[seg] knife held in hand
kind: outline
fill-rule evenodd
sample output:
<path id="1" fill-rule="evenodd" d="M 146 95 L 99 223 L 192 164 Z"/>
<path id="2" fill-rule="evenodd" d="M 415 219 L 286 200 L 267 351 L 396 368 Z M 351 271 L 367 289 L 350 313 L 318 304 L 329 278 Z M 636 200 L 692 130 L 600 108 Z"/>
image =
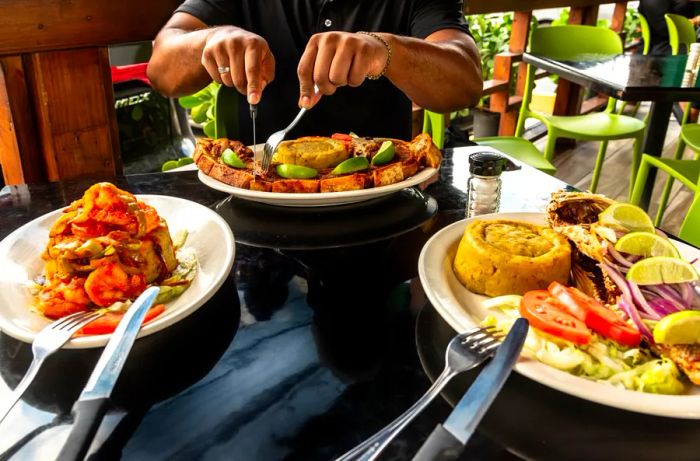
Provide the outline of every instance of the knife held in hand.
<path id="1" fill-rule="evenodd" d="M 481 372 L 451 413 L 445 423 L 437 426 L 415 455 L 412 461 L 446 461 L 459 459 L 464 447 L 505 382 L 518 358 L 527 335 L 528 323 L 526 319 L 520 317 L 515 322 L 503 343 L 499 347 L 493 359 Z"/>
<path id="2" fill-rule="evenodd" d="M 142 293 L 124 315 L 108 342 L 78 400 L 72 408 L 74 423 L 67 440 L 58 456 L 57 461 L 82 461 L 104 416 L 111 393 L 132 346 L 140 329 L 144 318 L 159 292 L 159 287 L 150 287 Z"/>

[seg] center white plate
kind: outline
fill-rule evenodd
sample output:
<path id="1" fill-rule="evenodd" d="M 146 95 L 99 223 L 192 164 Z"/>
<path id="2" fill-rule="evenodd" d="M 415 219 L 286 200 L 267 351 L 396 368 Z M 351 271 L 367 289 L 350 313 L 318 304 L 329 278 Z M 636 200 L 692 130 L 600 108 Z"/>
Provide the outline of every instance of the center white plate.
<path id="1" fill-rule="evenodd" d="M 405 188 L 417 185 L 432 178 L 439 171 L 429 167 L 422 170 L 415 175 L 400 182 L 380 187 L 351 191 L 316 193 L 289 193 L 267 192 L 238 188 L 219 181 L 207 175 L 200 170 L 197 175 L 200 181 L 211 188 L 250 200 L 274 205 L 298 207 L 329 206 L 359 202 L 384 196 Z"/>
<path id="2" fill-rule="evenodd" d="M 154 195 L 136 195 L 139 199 L 151 205 L 168 224 L 171 235 L 183 229 L 189 232 L 185 247 L 195 248 L 199 265 L 198 272 L 190 287 L 180 296 L 167 303 L 165 311 L 141 329 L 139 337 L 159 331 L 180 320 L 196 310 L 214 295 L 226 279 L 232 267 L 235 253 L 235 244 L 233 234 L 227 223 L 218 214 L 206 207 L 191 201 L 175 197 Z M 50 227 L 62 213 L 61 209 L 44 215 L 20 227 L 0 242 L 0 330 L 17 339 L 31 343 L 36 334 L 51 321 L 31 310 L 32 297 L 26 283 L 42 274 L 44 263 L 40 256 L 47 244 Z M 73 338 L 64 348 L 87 348 L 104 346 L 111 335 L 94 335 Z"/>
<path id="3" fill-rule="evenodd" d="M 452 266 L 458 245 L 467 223 L 475 219 L 516 219 L 544 225 L 544 215 L 540 213 L 501 213 L 462 220 L 444 228 L 433 236 L 425 245 L 419 257 L 418 267 L 420 280 L 431 303 L 452 328 L 459 332 L 463 332 L 476 326 L 488 314 L 481 304 L 487 297 L 470 292 L 458 280 L 454 274 Z M 577 397 L 602 404 L 631 411 L 669 417 L 700 419 L 700 388 L 694 386 L 688 395 L 673 396 L 644 393 L 623 389 L 577 377 L 534 360 L 521 357 L 515 367 L 517 372 L 544 385 Z M 682 256 L 688 261 L 700 257 L 700 251 L 688 245 L 674 241 Z"/>

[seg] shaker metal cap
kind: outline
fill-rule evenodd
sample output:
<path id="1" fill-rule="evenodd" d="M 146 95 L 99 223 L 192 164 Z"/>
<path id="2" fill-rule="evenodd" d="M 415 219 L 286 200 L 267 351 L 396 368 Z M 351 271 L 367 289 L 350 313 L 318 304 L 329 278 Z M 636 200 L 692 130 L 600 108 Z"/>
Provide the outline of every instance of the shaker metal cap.
<path id="1" fill-rule="evenodd" d="M 499 176 L 503 171 L 507 161 L 505 157 L 499 155 L 491 152 L 478 152 L 469 155 L 470 173 L 481 176 Z"/>

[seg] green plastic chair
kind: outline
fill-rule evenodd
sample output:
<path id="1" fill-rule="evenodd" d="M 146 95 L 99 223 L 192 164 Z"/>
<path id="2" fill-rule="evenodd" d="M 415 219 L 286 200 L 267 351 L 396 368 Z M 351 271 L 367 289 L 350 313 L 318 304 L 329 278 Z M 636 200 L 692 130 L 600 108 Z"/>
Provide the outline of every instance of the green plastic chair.
<path id="1" fill-rule="evenodd" d="M 689 48 L 690 44 L 696 42 L 696 34 L 695 29 L 691 21 L 687 18 L 683 16 L 674 14 L 664 14 L 665 19 L 669 34 L 669 43 L 671 47 L 672 54 L 676 55 L 680 53 L 681 49 L 681 45 L 685 45 L 686 51 Z"/>
<path id="2" fill-rule="evenodd" d="M 700 159 L 690 160 L 663 158 L 654 157 L 643 153 L 640 165 L 630 199 L 631 204 L 638 205 L 644 192 L 647 178 L 649 174 L 650 168 L 654 167 L 667 173 L 672 178 L 679 180 L 694 193 L 697 197 L 700 190 Z M 665 209 L 666 203 L 660 203 L 655 222 L 655 226 L 659 226 L 663 215 L 662 204 Z M 692 125 L 700 128 L 698 125 Z"/>
<path id="3" fill-rule="evenodd" d="M 640 13 L 638 13 L 638 18 L 640 22 L 640 26 L 643 43 L 643 47 L 642 54 L 646 55 L 649 53 L 650 47 L 651 36 L 650 27 L 648 22 L 646 18 Z"/>
<path id="4" fill-rule="evenodd" d="M 700 247 L 700 194 L 696 194 L 696 195 L 683 222 L 679 233 L 679 237 L 691 244 L 697 247 Z"/>
<path id="5" fill-rule="evenodd" d="M 532 143 L 524 138 L 516 137 L 486 137 L 484 138 L 475 138 L 474 140 L 477 144 L 494 148 L 507 154 L 517 159 L 530 166 L 553 176 L 556 172 L 556 167 L 544 157 L 541 151 Z"/>
<path id="6" fill-rule="evenodd" d="M 601 141 L 592 177 L 590 190 L 594 192 L 597 187 L 607 147 L 608 141 L 619 139 L 634 139 L 633 158 L 630 174 L 630 191 L 633 184 L 641 156 L 641 146 L 646 126 L 644 122 L 633 117 L 615 113 L 616 99 L 610 98 L 604 111 L 584 115 L 568 116 L 553 116 L 528 110 L 534 84 L 535 67 L 528 64 L 525 90 L 515 135 L 522 138 L 526 119 L 535 118 L 544 123 L 548 131 L 548 137 L 544 153 L 545 160 L 551 161 L 554 155 L 555 141 L 560 138 L 569 138 L 586 141 Z M 589 26 L 579 26 L 571 25 L 541 28 L 534 30 L 531 35 L 530 46 L 531 53 L 561 60 L 574 60 L 583 55 L 608 55 L 621 54 L 624 47 L 619 36 L 613 30 Z"/>
<path id="7" fill-rule="evenodd" d="M 695 30 L 693 25 L 689 19 L 683 16 L 672 14 L 666 14 L 665 18 L 668 29 L 671 48 L 674 55 L 678 54 L 681 50 L 681 45 L 688 47 L 696 41 Z M 688 124 L 690 113 L 690 105 L 689 103 L 681 120 L 681 132 L 676 150 L 673 157 L 674 161 L 682 159 L 686 146 L 696 152 L 695 159 L 697 160 L 700 156 L 700 127 L 696 124 Z M 670 173 L 660 198 L 659 204 L 655 220 L 657 226 L 661 224 L 668 202 L 674 181 L 678 176 Z M 678 175 L 683 176 L 683 172 L 678 172 Z"/>
<path id="8" fill-rule="evenodd" d="M 550 162 L 545 159 L 540 151 L 529 141 L 522 138 L 508 137 L 491 137 L 476 139 L 474 141 L 481 145 L 489 146 L 501 151 L 522 162 L 549 174 L 554 174 L 557 170 Z M 424 110 L 423 132 L 430 134 L 438 148 L 442 149 L 444 145 L 445 119 L 443 115 L 426 110 Z"/>
<path id="9" fill-rule="evenodd" d="M 432 112 L 424 109 L 424 118 L 422 132 L 430 134 L 430 135 L 435 145 L 441 150 L 444 148 L 445 128 L 445 118 L 443 114 Z"/>
<path id="10" fill-rule="evenodd" d="M 646 18 L 640 13 L 638 13 L 643 44 L 642 54 L 645 55 L 649 54 L 651 36 L 650 27 L 648 22 Z M 638 100 L 634 105 L 634 107 L 631 116 L 636 116 L 637 113 L 640 107 L 640 103 Z M 621 103 L 620 109 L 616 112 L 619 114 L 623 114 L 624 110 L 628 104 L 627 100 Z M 649 118 L 650 112 L 644 118 L 645 123 L 647 123 Z"/>

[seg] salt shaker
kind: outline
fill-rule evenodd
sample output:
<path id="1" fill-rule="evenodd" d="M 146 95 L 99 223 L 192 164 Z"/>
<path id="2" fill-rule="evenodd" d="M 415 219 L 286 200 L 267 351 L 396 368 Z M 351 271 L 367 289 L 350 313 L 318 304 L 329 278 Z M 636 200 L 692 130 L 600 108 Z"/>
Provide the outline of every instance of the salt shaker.
<path id="1" fill-rule="evenodd" d="M 470 177 L 467 184 L 468 197 L 467 195 L 466 217 L 471 217 L 484 214 L 497 212 L 500 202 L 501 180 L 500 176 L 506 164 L 506 159 L 499 155 L 488 152 L 479 152 L 470 155 L 469 159 L 470 169 Z"/>
<path id="2" fill-rule="evenodd" d="M 693 87 L 697 78 L 698 69 L 700 66 L 700 43 L 692 43 L 690 45 L 685 70 L 681 87 Z"/>

